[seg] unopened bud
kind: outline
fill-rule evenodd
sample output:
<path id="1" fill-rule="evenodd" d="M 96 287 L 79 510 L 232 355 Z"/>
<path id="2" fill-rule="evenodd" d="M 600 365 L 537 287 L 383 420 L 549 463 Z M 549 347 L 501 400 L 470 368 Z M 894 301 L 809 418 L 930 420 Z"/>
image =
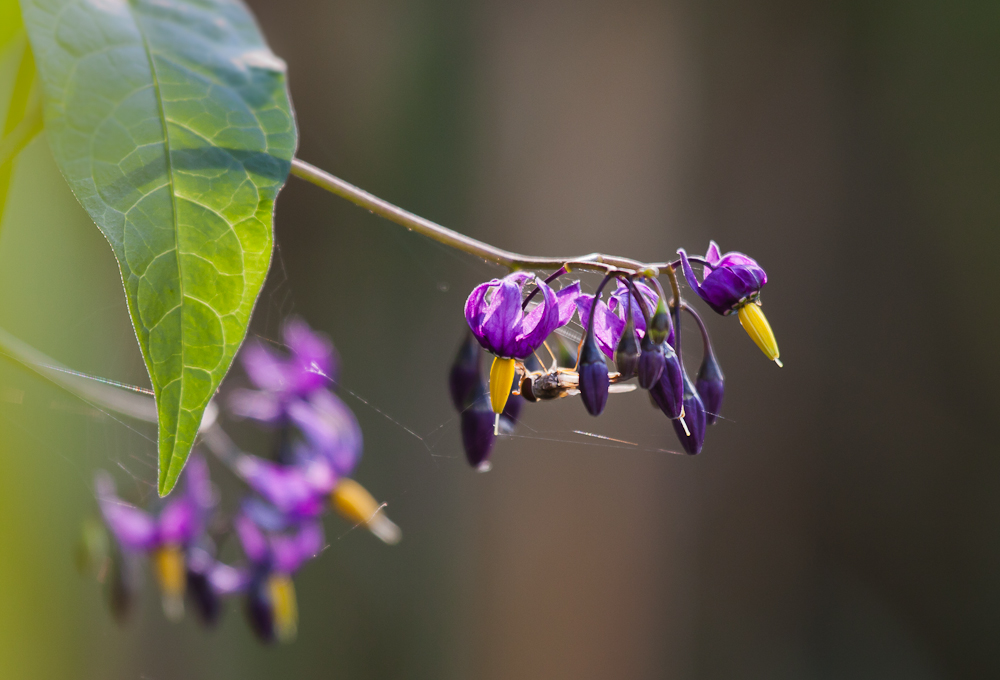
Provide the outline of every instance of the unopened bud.
<path id="1" fill-rule="evenodd" d="M 703 403 L 690 379 L 684 375 L 684 414 L 682 418 L 671 420 L 672 424 L 684 450 L 690 455 L 697 455 L 702 449 L 706 427 L 706 415 Z"/>
<path id="2" fill-rule="evenodd" d="M 466 332 L 465 338 L 453 362 L 449 375 L 449 389 L 452 401 L 456 410 L 461 411 L 469 406 L 480 394 L 483 389 L 480 367 L 482 351 L 478 343 L 470 332 Z"/>
<path id="3" fill-rule="evenodd" d="M 706 421 L 708 425 L 714 424 L 720 412 L 724 394 L 724 377 L 713 351 L 709 350 L 704 356 L 696 381 L 696 390 L 702 401 L 706 412 Z"/>
<path id="4" fill-rule="evenodd" d="M 670 327 L 670 316 L 665 302 L 662 296 L 658 300 L 656 309 L 650 320 L 647 332 L 651 337 L 653 343 L 656 345 L 663 343 L 667 338 Z"/>
<path id="5" fill-rule="evenodd" d="M 668 418 L 675 419 L 679 418 L 684 409 L 684 381 L 683 368 L 679 358 L 673 348 L 668 343 L 664 343 L 660 346 L 664 360 L 664 368 L 658 381 L 650 390 L 650 396 Z"/>
<path id="6" fill-rule="evenodd" d="M 461 432 L 464 452 L 469 463 L 475 468 L 480 469 L 486 464 L 496 440 L 494 432 L 494 413 L 485 407 L 473 407 L 461 413 Z"/>
<path id="7" fill-rule="evenodd" d="M 580 359 L 578 368 L 580 393 L 588 413 L 594 416 L 601 415 L 606 405 L 609 389 L 609 375 L 603 354 L 597 346 L 593 331 L 587 333 L 580 352 Z"/>
<path id="8" fill-rule="evenodd" d="M 633 318 L 630 316 L 614 353 L 614 359 L 615 365 L 620 375 L 620 380 L 626 380 L 636 375 L 640 361 L 640 350 L 637 342 Z"/>
<path id="9" fill-rule="evenodd" d="M 663 344 L 654 344 L 651 333 L 647 332 L 641 342 L 642 351 L 638 363 L 638 384 L 645 389 L 650 389 L 659 381 L 665 366 L 665 362 L 663 350 Z"/>

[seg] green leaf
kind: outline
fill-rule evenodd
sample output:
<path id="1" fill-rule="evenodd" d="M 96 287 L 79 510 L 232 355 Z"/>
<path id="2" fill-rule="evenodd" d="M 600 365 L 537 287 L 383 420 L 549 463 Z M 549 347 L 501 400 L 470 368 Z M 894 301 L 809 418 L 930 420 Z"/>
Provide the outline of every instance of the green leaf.
<path id="1" fill-rule="evenodd" d="M 271 260 L 273 202 L 289 171 L 297 137 L 286 88 L 284 63 L 269 50 L 244 4 L 231 0 L 22 0 L 23 15 L 43 83 L 46 133 L 54 155 L 75 194 L 107 237 L 119 261 L 130 312 L 155 393 L 159 425 L 159 494 L 172 490 L 193 444 L 205 408 L 218 387 L 245 336 L 249 318 Z"/>

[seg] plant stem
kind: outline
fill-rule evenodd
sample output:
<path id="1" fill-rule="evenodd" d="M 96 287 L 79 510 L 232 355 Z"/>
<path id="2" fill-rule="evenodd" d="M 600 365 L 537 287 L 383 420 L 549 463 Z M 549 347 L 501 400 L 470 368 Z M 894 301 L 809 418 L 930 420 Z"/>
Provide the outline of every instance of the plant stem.
<path id="1" fill-rule="evenodd" d="M 87 402 L 135 419 L 154 423 L 158 421 L 154 398 L 91 379 L 63 366 L 54 360 L 0 328 L 0 354 L 15 361 L 53 383 Z"/>
<path id="2" fill-rule="evenodd" d="M 607 273 L 623 271 L 629 274 L 645 273 L 651 276 L 659 275 L 656 268 L 636 260 L 593 253 L 587 255 L 561 258 L 529 256 L 501 249 L 442 226 L 409 212 L 306 162 L 296 158 L 292 162 L 291 170 L 292 174 L 393 222 L 448 246 L 510 269 L 553 269 L 565 266 L 569 269 L 577 269 Z"/>

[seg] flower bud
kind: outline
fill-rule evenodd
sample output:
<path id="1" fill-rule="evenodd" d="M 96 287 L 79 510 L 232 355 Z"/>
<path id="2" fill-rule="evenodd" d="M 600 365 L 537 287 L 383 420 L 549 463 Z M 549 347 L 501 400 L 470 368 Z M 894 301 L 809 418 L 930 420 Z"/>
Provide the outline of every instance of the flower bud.
<path id="1" fill-rule="evenodd" d="M 665 366 L 665 359 L 663 351 L 663 345 L 654 344 L 651 338 L 652 334 L 647 332 L 641 342 L 642 351 L 638 363 L 638 384 L 645 389 L 650 389 L 659 381 Z"/>
<path id="2" fill-rule="evenodd" d="M 212 627 L 217 623 L 221 612 L 221 599 L 212 586 L 207 574 L 188 569 L 186 576 L 187 594 L 199 619 L 207 626 Z"/>
<path id="3" fill-rule="evenodd" d="M 584 340 L 580 353 L 580 359 L 578 368 L 579 378 L 579 387 L 584 404 L 588 412 L 594 416 L 598 416 L 605 409 L 609 390 L 609 376 L 603 353 L 598 348 L 593 332 L 589 331 Z"/>
<path id="4" fill-rule="evenodd" d="M 684 418 L 671 420 L 672 424 L 684 450 L 690 455 L 696 455 L 702 450 L 706 426 L 706 415 L 703 403 L 690 379 L 684 374 Z"/>
<path id="5" fill-rule="evenodd" d="M 684 384 L 683 369 L 678 356 L 669 343 L 665 343 L 660 346 L 664 362 L 664 368 L 658 381 L 649 391 L 651 398 L 667 417 L 673 419 L 679 418 L 682 412 L 684 401 Z"/>
<path id="6" fill-rule="evenodd" d="M 724 377 L 716 357 L 709 346 L 709 351 L 705 354 L 697 376 L 696 385 L 696 390 L 702 401 L 706 412 L 706 423 L 710 425 L 714 424 L 720 412 L 724 394 Z"/>
<path id="7" fill-rule="evenodd" d="M 488 466 L 488 460 L 496 440 L 494 432 L 494 414 L 486 408 L 473 407 L 461 413 L 461 429 L 463 448 L 469 464 L 475 468 L 482 469 Z"/>
<path id="8" fill-rule="evenodd" d="M 779 358 L 780 354 L 774 334 L 766 318 L 761 309 L 759 302 L 750 302 L 738 308 L 738 317 L 741 324 L 751 338 L 766 356 L 780 367 L 782 364 Z"/>
<path id="9" fill-rule="evenodd" d="M 649 323 L 648 334 L 655 345 L 659 345 L 665 341 L 670 328 L 670 317 L 664 298 L 660 296 L 654 313 Z"/>
<path id="10" fill-rule="evenodd" d="M 620 376 L 620 380 L 626 380 L 636 375 L 640 361 L 640 351 L 637 343 L 633 317 L 629 316 L 627 323 L 614 353 L 614 361 Z"/>
<path id="11" fill-rule="evenodd" d="M 452 401 L 456 410 L 461 411 L 469 406 L 480 394 L 482 383 L 482 378 L 480 373 L 481 349 L 471 332 L 467 332 L 452 365 L 449 376 L 449 389 Z"/>

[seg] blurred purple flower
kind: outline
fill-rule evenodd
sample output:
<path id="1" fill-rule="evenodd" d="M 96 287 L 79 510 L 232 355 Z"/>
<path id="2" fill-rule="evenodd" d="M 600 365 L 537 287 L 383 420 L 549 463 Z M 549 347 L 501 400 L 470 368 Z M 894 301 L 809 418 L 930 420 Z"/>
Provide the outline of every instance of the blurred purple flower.
<path id="1" fill-rule="evenodd" d="M 259 342 L 248 343 L 241 353 L 241 359 L 248 376 L 258 390 L 236 389 L 230 396 L 229 405 L 234 414 L 268 423 L 280 422 L 285 416 L 289 405 L 296 399 L 305 398 L 329 384 L 337 382 L 339 367 L 335 351 L 330 341 L 320 334 L 314 333 L 302 319 L 289 318 L 283 328 L 283 339 L 290 352 L 287 356 L 283 356 Z"/>
<path id="2" fill-rule="evenodd" d="M 363 443 L 361 429 L 352 411 L 335 395 L 327 390 L 317 390 L 306 400 L 295 400 L 289 404 L 288 414 L 292 422 L 300 429 L 311 452 L 326 459 L 338 478 L 350 475 L 360 459 Z"/>
<path id="3" fill-rule="evenodd" d="M 321 456 L 311 456 L 303 452 L 299 457 L 299 463 L 295 465 L 283 465 L 249 455 L 241 455 L 236 461 L 234 467 L 237 473 L 254 490 L 290 521 L 294 522 L 317 517 L 324 509 L 324 501 L 335 485 L 337 477 L 329 461 Z"/>

